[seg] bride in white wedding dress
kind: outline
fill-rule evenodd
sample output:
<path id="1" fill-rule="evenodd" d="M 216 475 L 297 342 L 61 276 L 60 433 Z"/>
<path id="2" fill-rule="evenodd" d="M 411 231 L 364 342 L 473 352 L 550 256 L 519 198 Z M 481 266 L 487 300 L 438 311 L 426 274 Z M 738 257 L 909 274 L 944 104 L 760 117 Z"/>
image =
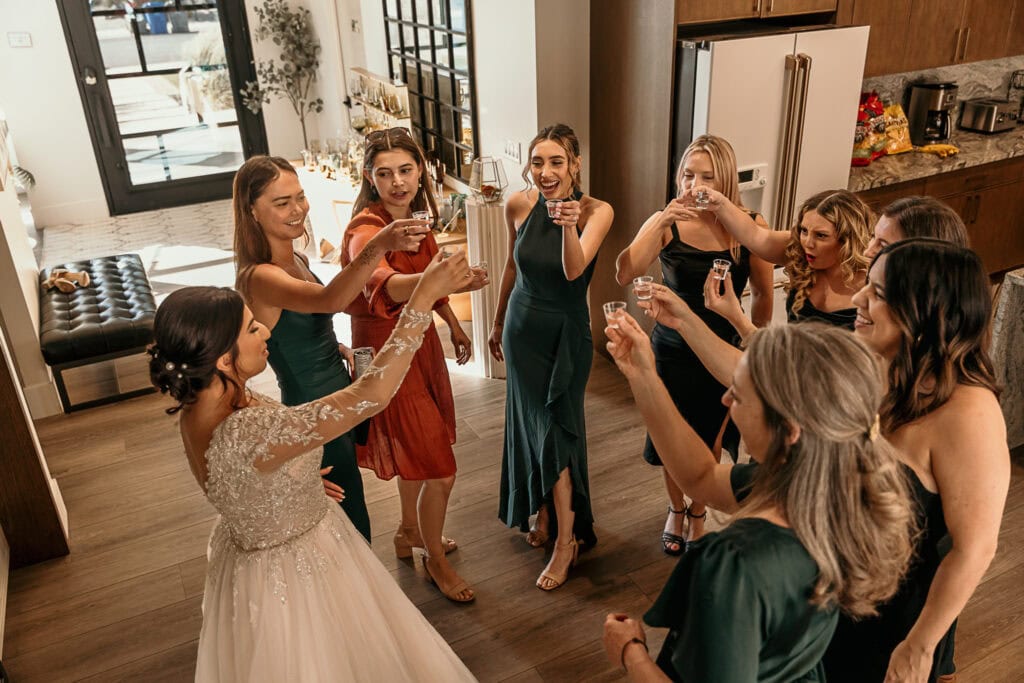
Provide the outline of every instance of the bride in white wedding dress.
<path id="1" fill-rule="evenodd" d="M 294 409 L 246 390 L 246 381 L 266 368 L 268 329 L 256 321 L 233 289 L 193 286 L 170 294 L 156 314 L 150 374 L 155 385 L 178 401 L 181 434 L 192 471 L 220 516 L 211 535 L 196 675 L 196 681 L 475 681 L 473 675 L 403 593 L 340 508 L 326 497 L 319 472 L 322 445 L 383 409 L 400 384 L 430 322 L 433 302 L 465 284 L 469 274 L 464 255 L 458 254 L 428 267 L 408 302 L 393 333 L 362 377 L 348 388 Z"/>

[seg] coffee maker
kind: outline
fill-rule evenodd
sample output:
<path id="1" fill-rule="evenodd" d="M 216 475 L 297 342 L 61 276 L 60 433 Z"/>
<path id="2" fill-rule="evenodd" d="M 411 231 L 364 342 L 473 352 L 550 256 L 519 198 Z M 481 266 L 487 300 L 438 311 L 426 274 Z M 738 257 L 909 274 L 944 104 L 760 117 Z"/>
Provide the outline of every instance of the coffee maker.
<path id="1" fill-rule="evenodd" d="M 956 106 L 958 89 L 957 84 L 950 82 L 926 82 L 911 84 L 909 105 L 907 113 L 911 140 L 915 146 L 948 141 L 952 128 L 953 110 Z"/>

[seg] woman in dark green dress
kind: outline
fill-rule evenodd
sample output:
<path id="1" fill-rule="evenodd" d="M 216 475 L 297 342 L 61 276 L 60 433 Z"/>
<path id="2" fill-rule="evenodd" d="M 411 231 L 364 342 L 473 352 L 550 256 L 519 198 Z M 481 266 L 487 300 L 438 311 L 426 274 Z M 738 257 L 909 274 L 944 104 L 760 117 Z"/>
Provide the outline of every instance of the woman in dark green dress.
<path id="1" fill-rule="evenodd" d="M 344 363 L 347 348 L 339 344 L 333 330 L 332 315 L 344 309 L 361 291 L 385 251 L 416 249 L 428 230 L 423 221 L 405 220 L 393 222 L 368 244 L 359 257 L 324 286 L 310 270 L 304 257 L 294 252 L 293 242 L 305 235 L 305 221 L 309 206 L 293 165 L 279 157 L 254 156 L 245 162 L 236 174 L 233 188 L 234 238 L 236 284 L 256 318 L 273 332 L 268 342 L 269 361 L 277 376 L 283 405 L 299 405 L 338 391 L 352 382 Z M 325 445 L 322 463 L 325 477 L 352 522 L 369 542 L 371 533 L 361 478 L 356 461 L 353 432 L 348 432 Z"/>
<path id="2" fill-rule="evenodd" d="M 720 683 L 824 681 L 822 658 L 834 632 L 840 611 L 856 616 L 872 615 L 877 604 L 894 594 L 911 557 L 913 522 L 907 482 L 893 451 L 878 435 L 876 417 L 884 389 L 874 354 L 845 331 L 815 323 L 769 327 L 754 333 L 724 399 L 753 459 L 760 464 L 752 479 L 742 477 L 749 467 L 717 464 L 707 446 L 680 416 L 657 375 L 649 338 L 630 316 L 622 316 L 618 330 L 608 329 L 609 351 L 628 380 L 656 448 L 673 477 L 701 491 L 710 506 L 738 513 L 728 526 L 697 541 L 676 568 L 645 621 L 670 630 L 655 663 L 647 653 L 643 627 L 625 614 L 610 614 L 605 624 L 605 645 L 609 660 L 642 680 L 714 681 Z"/>
<path id="3" fill-rule="evenodd" d="M 881 435 L 893 445 L 912 487 L 915 514 L 922 531 L 915 539 L 915 559 L 897 594 L 880 606 L 876 616 L 855 619 L 843 614 L 824 660 L 829 681 L 936 681 L 955 670 L 952 659 L 955 621 L 993 560 L 1011 473 L 1005 425 L 998 401 L 998 388 L 987 351 L 991 300 L 988 278 L 978 256 L 969 249 L 938 239 L 915 238 L 892 243 L 877 254 L 871 266 L 867 285 L 852 298 L 857 308 L 856 336 L 878 355 L 885 369 L 888 388 L 879 410 Z M 720 382 L 734 374 L 741 352 L 717 338 L 668 288 L 656 286 L 649 314 L 680 332 Z M 751 468 L 756 465 L 737 466 L 732 474 Z M 687 484 L 698 488 L 702 482 L 692 478 Z M 818 376 L 807 370 L 803 378 Z M 725 501 L 735 507 L 737 497 Z"/>
<path id="4" fill-rule="evenodd" d="M 587 469 L 584 395 L 593 353 L 586 293 L 594 268 L 596 254 L 613 221 L 611 205 L 581 193 L 579 143 L 571 128 L 560 124 L 544 128 L 529 145 L 530 159 L 522 176 L 531 187 L 510 197 L 505 211 L 509 234 L 509 256 L 502 275 L 497 310 L 488 345 L 493 356 L 507 365 L 506 421 L 499 518 L 508 525 L 526 530 L 531 514 L 538 513 L 536 525 L 526 539 L 537 548 L 546 544 L 552 522 L 558 535 L 550 561 L 536 582 L 539 589 L 552 590 L 563 584 L 578 553 L 577 539 L 591 546 L 594 541 Z"/>

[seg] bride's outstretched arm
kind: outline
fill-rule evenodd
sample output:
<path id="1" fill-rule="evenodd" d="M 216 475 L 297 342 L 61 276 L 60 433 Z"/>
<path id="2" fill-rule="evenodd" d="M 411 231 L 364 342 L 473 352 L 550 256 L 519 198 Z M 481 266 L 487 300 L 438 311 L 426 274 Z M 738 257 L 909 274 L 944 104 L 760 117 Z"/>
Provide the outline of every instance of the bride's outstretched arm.
<path id="1" fill-rule="evenodd" d="M 282 422 L 269 437 L 266 451 L 257 458 L 256 467 L 264 472 L 277 468 L 284 462 L 333 439 L 350 430 L 360 422 L 382 411 L 400 386 L 432 320 L 431 309 L 435 301 L 455 290 L 472 276 L 464 254 L 459 253 L 443 260 L 439 254 L 425 272 L 402 312 L 391 335 L 362 376 L 352 385 L 318 400 L 287 410 Z"/>

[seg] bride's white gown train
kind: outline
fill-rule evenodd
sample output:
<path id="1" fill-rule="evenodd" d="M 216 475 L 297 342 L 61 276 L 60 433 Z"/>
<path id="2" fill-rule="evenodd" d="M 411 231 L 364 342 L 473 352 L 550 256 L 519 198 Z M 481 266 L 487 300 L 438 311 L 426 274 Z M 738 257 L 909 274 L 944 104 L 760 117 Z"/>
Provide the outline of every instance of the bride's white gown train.
<path id="1" fill-rule="evenodd" d="M 356 424 L 386 396 L 374 390 L 374 382 L 386 374 L 406 372 L 398 362 L 388 368 L 388 359 L 414 352 L 430 315 L 405 311 L 396 337 L 384 346 L 367 378 L 340 395 L 291 408 L 257 395 L 248 407 L 235 411 L 215 429 L 207 454 L 207 497 L 221 515 L 211 535 L 196 675 L 196 681 L 265 681 L 286 682 L 344 681 L 429 682 L 472 681 L 476 679 L 398 586 L 336 503 L 325 497 L 319 471 L 324 426 L 345 430 Z"/>

